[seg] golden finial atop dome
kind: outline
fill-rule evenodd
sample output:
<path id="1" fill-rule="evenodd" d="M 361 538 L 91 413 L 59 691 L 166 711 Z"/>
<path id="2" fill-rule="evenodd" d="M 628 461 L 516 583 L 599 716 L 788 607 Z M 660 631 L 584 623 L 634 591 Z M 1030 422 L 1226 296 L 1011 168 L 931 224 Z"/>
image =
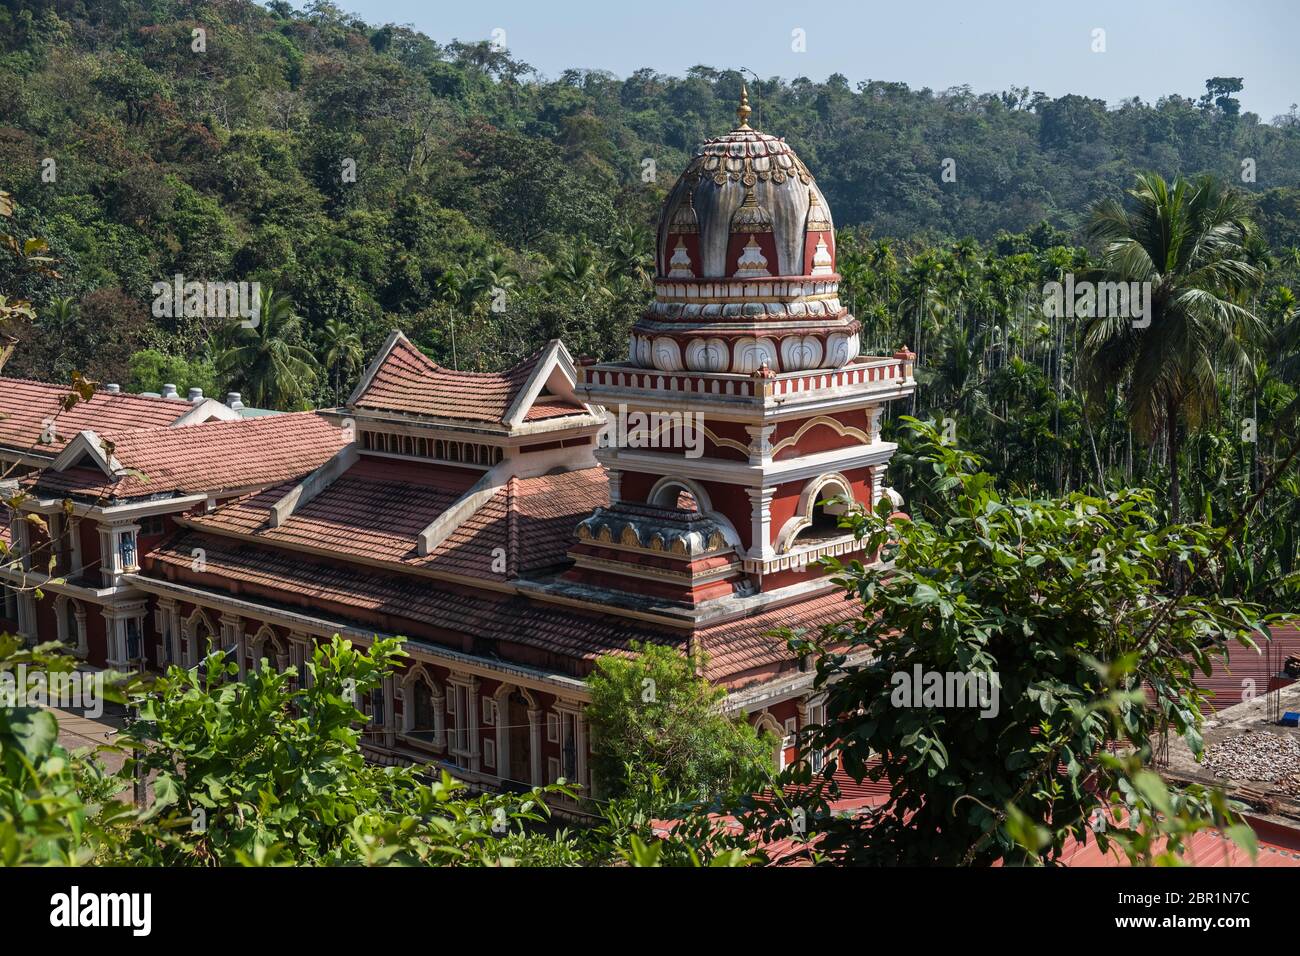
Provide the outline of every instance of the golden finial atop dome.
<path id="1" fill-rule="evenodd" d="M 749 105 L 747 87 L 743 80 L 739 104 L 737 108 L 736 113 L 739 123 L 739 128 L 748 128 L 748 119 L 752 112 Z"/>

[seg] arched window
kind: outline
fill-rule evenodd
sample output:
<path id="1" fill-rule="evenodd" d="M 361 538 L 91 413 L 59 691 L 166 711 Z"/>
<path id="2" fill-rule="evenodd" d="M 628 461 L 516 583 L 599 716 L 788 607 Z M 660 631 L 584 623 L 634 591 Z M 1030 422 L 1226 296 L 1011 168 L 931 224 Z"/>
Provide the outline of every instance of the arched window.
<path id="1" fill-rule="evenodd" d="M 708 500 L 702 489 L 693 483 L 671 478 L 664 478 L 657 482 L 648 497 L 648 503 L 661 508 L 680 511 L 697 512 L 709 510 Z"/>
<path id="2" fill-rule="evenodd" d="M 423 664 L 418 664 L 409 669 L 402 681 L 403 691 L 402 735 L 414 741 L 431 746 L 436 749 L 442 749 L 446 719 L 443 708 L 444 696 L 440 687 L 436 684 Z"/>
<path id="3" fill-rule="evenodd" d="M 777 538 L 777 552 L 782 553 L 797 548 L 815 547 L 821 544 L 843 538 L 851 533 L 839 525 L 840 517 L 856 506 L 851 485 L 842 475 L 831 473 L 809 481 L 801 494 L 795 514 L 782 528 Z"/>
<path id="4" fill-rule="evenodd" d="M 435 716 L 436 706 L 432 687 L 424 680 L 417 679 L 412 690 L 413 719 L 411 728 L 407 734 L 430 743 L 435 742 Z"/>

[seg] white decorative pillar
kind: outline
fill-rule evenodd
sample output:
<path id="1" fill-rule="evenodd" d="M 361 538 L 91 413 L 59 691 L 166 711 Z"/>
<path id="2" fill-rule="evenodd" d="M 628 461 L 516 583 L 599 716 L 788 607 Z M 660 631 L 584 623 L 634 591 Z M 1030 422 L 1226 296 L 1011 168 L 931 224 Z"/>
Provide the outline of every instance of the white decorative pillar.
<path id="1" fill-rule="evenodd" d="M 390 674 L 383 679 L 381 686 L 384 700 L 383 707 L 383 719 L 381 727 L 383 741 L 385 746 L 390 749 L 395 746 L 395 689 L 396 685 L 394 677 Z"/>
<path id="2" fill-rule="evenodd" d="M 245 639 L 244 631 L 241 618 L 227 612 L 220 615 L 221 631 L 221 646 L 223 650 L 234 648 L 237 659 L 239 680 L 245 679 L 247 669 Z"/>
<path id="3" fill-rule="evenodd" d="M 21 512 L 14 510 L 10 525 L 11 535 L 11 549 L 17 555 L 20 569 L 26 572 L 31 571 L 32 566 L 30 547 L 29 527 Z"/>
<path id="4" fill-rule="evenodd" d="M 51 513 L 46 518 L 47 531 L 49 542 L 49 556 L 39 571 L 57 577 L 67 575 L 66 563 L 62 560 L 63 554 L 61 547 L 64 523 L 61 513 Z M 53 570 L 50 569 L 49 558 L 53 558 Z"/>
<path id="5" fill-rule="evenodd" d="M 751 538 L 750 555 L 756 559 L 769 560 L 776 555 L 771 539 L 771 504 L 777 489 L 768 487 L 746 489 L 751 502 Z"/>
<path id="6" fill-rule="evenodd" d="M 542 763 L 542 730 L 544 722 L 544 715 L 542 710 L 538 708 L 529 708 L 528 713 L 530 740 L 530 770 L 532 786 L 537 787 L 544 785 Z"/>
<path id="7" fill-rule="evenodd" d="M 81 659 L 87 658 L 89 653 L 86 622 L 86 609 L 79 603 L 74 605 L 74 615 L 76 630 L 76 646 L 75 655 Z"/>
<path id="8" fill-rule="evenodd" d="M 34 644 L 39 643 L 36 600 L 32 590 L 21 590 L 17 594 L 18 630 L 27 643 Z"/>
<path id="9" fill-rule="evenodd" d="M 106 663 L 111 667 L 126 668 L 126 661 L 125 636 L 120 626 L 121 622 L 120 613 L 117 608 L 110 606 L 104 606 L 101 612 L 105 621 L 106 643 Z"/>
<path id="10" fill-rule="evenodd" d="M 81 518 L 76 516 L 69 516 L 70 562 L 69 577 L 78 577 L 84 570 L 81 542 Z"/>
<path id="11" fill-rule="evenodd" d="M 621 481 L 623 474 L 622 470 L 610 469 L 607 472 L 609 498 L 611 505 L 621 501 Z"/>
<path id="12" fill-rule="evenodd" d="M 466 691 L 467 697 L 467 709 L 469 726 L 470 770 L 476 772 L 480 771 L 481 755 L 480 730 L 479 697 L 478 692 L 480 683 L 477 677 L 471 677 L 468 683 Z"/>
<path id="13" fill-rule="evenodd" d="M 511 757 L 508 714 L 509 716 L 509 685 L 501 685 L 493 700 L 496 749 L 496 765 L 495 769 L 498 780 L 504 780 L 508 778 Z"/>
<path id="14" fill-rule="evenodd" d="M 590 783 L 588 779 L 587 756 L 587 733 L 584 710 L 580 707 L 576 712 L 574 718 L 577 777 L 580 786 L 590 792 Z"/>
<path id="15" fill-rule="evenodd" d="M 869 442 L 874 444 L 880 441 L 881 425 L 881 421 L 884 411 L 884 405 L 875 405 L 866 409 L 866 414 L 868 422 L 868 430 Z"/>
<path id="16" fill-rule="evenodd" d="M 435 684 L 432 694 L 431 704 L 434 718 L 434 737 L 433 744 L 436 751 L 445 752 L 449 747 L 446 731 L 446 695 L 439 686 Z"/>
<path id="17" fill-rule="evenodd" d="M 772 446 L 770 440 L 777 427 L 774 423 L 770 425 L 746 426 L 746 431 L 750 436 L 750 443 L 748 449 L 749 463 L 756 465 L 772 464 Z"/>
<path id="18" fill-rule="evenodd" d="M 159 635 L 158 652 L 159 663 L 164 666 L 179 662 L 177 634 L 177 624 L 179 613 L 177 602 L 170 598 L 157 598 L 155 602 L 155 627 Z"/>
<path id="19" fill-rule="evenodd" d="M 312 656 L 312 640 L 310 636 L 299 632 L 290 632 L 289 638 L 291 661 L 297 673 L 297 682 L 299 687 L 304 689 L 310 686 L 310 677 L 307 666 Z"/>

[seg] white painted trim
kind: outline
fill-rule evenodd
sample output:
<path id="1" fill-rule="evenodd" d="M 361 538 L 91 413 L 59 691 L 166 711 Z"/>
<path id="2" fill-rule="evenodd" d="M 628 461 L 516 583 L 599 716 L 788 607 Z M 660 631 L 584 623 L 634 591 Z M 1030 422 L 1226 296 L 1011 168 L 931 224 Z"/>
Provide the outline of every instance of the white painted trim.
<path id="1" fill-rule="evenodd" d="M 553 372 L 559 372 L 561 376 L 559 389 L 552 387 L 551 391 L 564 397 L 571 395 L 578 401 L 575 390 L 577 379 L 577 372 L 570 355 L 560 339 L 552 339 L 539 357 L 532 373 L 518 393 L 503 417 L 503 421 L 509 428 L 513 429 L 523 424 L 526 413 L 532 406 L 543 388 L 550 382 Z"/>
<path id="2" fill-rule="evenodd" d="M 358 383 L 346 401 L 346 406 L 352 406 L 371 384 L 378 371 L 399 341 L 411 345 L 409 339 L 399 330 L 395 329 L 390 334 L 384 344 L 363 374 Z"/>
<path id="3" fill-rule="evenodd" d="M 511 466 L 506 459 L 491 468 L 455 502 L 418 534 L 417 552 L 422 558 L 430 555 L 465 521 L 502 490 L 510 476 Z"/>
<path id="4" fill-rule="evenodd" d="M 105 453 L 104 442 L 93 429 L 84 429 L 71 439 L 50 466 L 51 470 L 61 472 L 78 464 L 87 455 L 109 478 L 118 479 L 127 471 L 114 456 Z"/>
<path id="5" fill-rule="evenodd" d="M 355 438 L 352 443 L 343 447 L 333 456 L 291 489 L 271 507 L 269 521 L 272 528 L 281 527 L 296 511 L 319 495 L 360 459 Z"/>
<path id="6" fill-rule="evenodd" d="M 232 409 L 218 400 L 211 398 L 204 398 L 201 402 L 190 404 L 189 408 L 167 427 L 179 427 L 200 424 L 213 420 L 222 421 L 231 421 L 240 420 L 244 417 L 236 410 Z"/>
<path id="7" fill-rule="evenodd" d="M 878 442 L 871 445 L 826 451 L 759 465 L 741 461 L 723 461 L 705 458 L 689 459 L 682 456 L 636 450 L 607 448 L 599 450 L 596 457 L 607 468 L 660 475 L 672 474 L 678 477 L 755 487 L 761 484 L 769 486 L 816 477 L 831 469 L 846 471 L 858 468 L 887 464 L 897 448 L 896 443 Z"/>

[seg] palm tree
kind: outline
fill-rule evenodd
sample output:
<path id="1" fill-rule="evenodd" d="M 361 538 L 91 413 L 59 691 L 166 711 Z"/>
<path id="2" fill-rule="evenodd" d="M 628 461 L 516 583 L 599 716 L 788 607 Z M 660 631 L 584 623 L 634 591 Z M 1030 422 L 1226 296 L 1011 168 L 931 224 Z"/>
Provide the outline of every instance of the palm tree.
<path id="1" fill-rule="evenodd" d="M 52 355 L 62 357 L 68 354 L 67 346 L 69 336 L 74 335 L 74 327 L 76 323 L 77 304 L 73 298 L 65 296 L 53 299 L 48 309 L 43 311 L 38 321 L 38 325 L 53 333 L 57 337 L 51 348 Z"/>
<path id="2" fill-rule="evenodd" d="M 1253 375 L 1252 349 L 1263 329 L 1257 316 L 1240 302 L 1243 294 L 1259 283 L 1259 271 L 1246 260 L 1246 245 L 1254 230 L 1247 199 L 1209 176 L 1190 183 L 1180 177 L 1171 185 L 1153 172 L 1139 176 L 1127 209 L 1117 200 L 1102 201 L 1092 211 L 1088 232 L 1103 248 L 1095 275 L 1109 281 L 1150 283 L 1150 323 L 1139 329 L 1130 317 L 1106 315 L 1085 319 L 1082 369 L 1085 392 L 1092 403 L 1102 407 L 1111 388 L 1122 381 L 1127 416 L 1138 435 L 1153 443 L 1163 434 L 1168 458 L 1170 511 L 1174 523 L 1181 517 L 1179 461 L 1183 428 L 1194 429 L 1214 411 L 1218 400 L 1216 360 L 1244 375 Z"/>
<path id="3" fill-rule="evenodd" d="M 583 245 L 568 250 L 558 256 L 553 266 L 542 278 L 542 285 L 549 294 L 563 294 L 580 303 L 607 298 L 609 293 L 603 282 L 603 276 L 597 260 L 591 249 Z"/>
<path id="4" fill-rule="evenodd" d="M 455 309 L 469 310 L 480 291 L 477 279 L 462 265 L 455 265 L 438 277 L 434 284 L 435 292 L 441 300 L 448 303 Z M 454 310 L 450 322 L 450 332 L 453 357 L 453 368 L 458 368 L 458 359 L 455 334 L 455 315 Z"/>
<path id="5" fill-rule="evenodd" d="M 639 286 L 648 287 L 653 267 L 652 241 L 645 231 L 630 223 L 624 223 L 615 228 L 611 235 L 607 249 L 608 263 L 607 277 L 611 282 L 619 276 L 628 276 Z"/>
<path id="6" fill-rule="evenodd" d="M 914 346 L 917 367 L 923 364 L 925 355 L 923 334 L 936 312 L 941 311 L 941 304 L 935 301 L 935 292 L 943 267 L 934 254 L 928 250 L 913 256 L 908 264 L 904 279 L 904 290 L 899 302 L 900 313 L 912 315 L 914 322 Z M 915 414 L 918 396 L 913 392 L 911 412 Z"/>
<path id="7" fill-rule="evenodd" d="M 217 336 L 215 363 L 218 371 L 229 384 L 243 393 L 254 406 L 293 410 L 305 406 L 316 380 L 317 364 L 310 351 L 297 342 L 298 321 L 292 301 L 268 287 L 262 296 L 258 323 L 252 327 L 241 324 L 225 325 Z"/>
<path id="8" fill-rule="evenodd" d="M 323 336 L 325 351 L 324 365 L 333 379 L 334 397 L 336 406 L 340 403 L 340 392 L 343 381 L 350 378 L 352 372 L 360 367 L 364 359 L 364 350 L 359 336 L 347 323 L 338 318 L 331 318 L 324 323 Z"/>

